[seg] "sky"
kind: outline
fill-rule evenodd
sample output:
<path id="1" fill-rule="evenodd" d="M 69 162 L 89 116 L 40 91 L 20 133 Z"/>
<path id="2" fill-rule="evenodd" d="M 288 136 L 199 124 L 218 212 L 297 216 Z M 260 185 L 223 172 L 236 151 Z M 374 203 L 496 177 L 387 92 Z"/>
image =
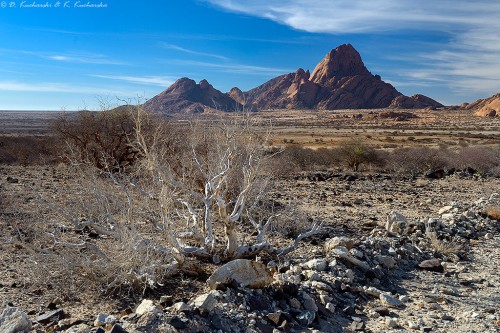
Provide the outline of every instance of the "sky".
<path id="1" fill-rule="evenodd" d="M 206 78 L 215 88 L 225 92 L 236 86 L 245 91 L 255 87 L 276 76 L 294 71 L 299 68 L 313 70 L 317 63 L 332 49 L 344 43 L 350 43 L 358 50 L 367 68 L 406 95 L 421 93 L 448 105 L 474 101 L 500 92 L 500 2 L 496 0 L 348 0 L 101 0 L 76 1 L 0 0 L 0 110 L 61 110 L 98 109 L 119 104 L 142 102 L 158 94 L 182 76 L 199 81 Z"/>

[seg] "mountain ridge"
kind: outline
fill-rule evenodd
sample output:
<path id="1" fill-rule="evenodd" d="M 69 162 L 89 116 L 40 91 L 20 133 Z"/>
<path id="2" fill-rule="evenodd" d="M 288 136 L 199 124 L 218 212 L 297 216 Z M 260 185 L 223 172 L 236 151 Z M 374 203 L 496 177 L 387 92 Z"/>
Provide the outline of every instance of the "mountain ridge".
<path id="1" fill-rule="evenodd" d="M 312 73 L 299 67 L 296 72 L 281 75 L 245 92 L 236 87 L 232 88 L 229 92 L 223 93 L 216 89 L 204 79 L 197 84 L 193 80 L 186 78 L 179 79 L 175 83 L 158 95 L 147 101 L 144 105 L 146 109 L 170 113 L 192 113 L 205 112 L 209 110 L 233 111 L 240 110 L 295 109 L 308 109 L 331 110 L 340 109 L 407 108 L 436 108 L 444 106 L 429 97 L 418 94 L 410 97 L 404 95 L 389 83 L 384 82 L 379 75 L 374 75 L 367 69 L 362 60 L 361 56 L 351 44 L 343 44 L 332 50 L 318 63 Z"/>

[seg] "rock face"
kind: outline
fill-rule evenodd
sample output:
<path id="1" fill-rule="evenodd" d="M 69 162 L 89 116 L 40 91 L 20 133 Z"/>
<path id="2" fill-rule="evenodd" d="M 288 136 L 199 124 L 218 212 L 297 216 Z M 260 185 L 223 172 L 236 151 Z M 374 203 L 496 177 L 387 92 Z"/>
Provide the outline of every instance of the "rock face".
<path id="1" fill-rule="evenodd" d="M 485 99 L 481 99 L 473 103 L 465 105 L 466 109 L 475 111 L 475 115 L 485 117 L 500 117 L 500 93 Z"/>
<path id="2" fill-rule="evenodd" d="M 197 84 L 195 81 L 188 78 L 181 78 L 163 92 L 144 103 L 144 108 L 149 111 L 155 111 L 165 113 L 175 113 L 179 112 L 188 113 L 198 113 L 217 110 L 228 112 L 235 111 L 241 109 L 241 105 L 232 98 L 216 89 L 204 79 Z"/>
<path id="3" fill-rule="evenodd" d="M 344 44 L 329 52 L 323 60 L 317 65 L 312 74 L 300 68 L 294 73 L 286 74 L 273 79 L 256 88 L 244 93 L 246 102 L 258 109 L 273 109 L 277 108 L 296 109 L 348 109 L 371 108 L 425 108 L 429 107 L 434 108 L 443 106 L 441 104 L 423 95 L 415 95 L 411 97 L 404 96 L 391 85 L 381 80 L 380 76 L 371 74 L 365 66 L 359 53 L 349 44 Z"/>
<path id="4" fill-rule="evenodd" d="M 199 113 L 211 110 L 234 111 L 243 109 L 252 111 L 266 109 L 323 109 L 327 110 L 342 109 L 399 108 L 411 109 L 416 108 L 432 108 L 443 107 L 440 103 L 423 95 L 405 96 L 398 91 L 390 84 L 383 81 L 379 75 L 374 75 L 368 71 L 363 62 L 360 55 L 351 44 L 344 44 L 330 51 L 318 64 L 312 73 L 299 68 L 296 72 L 279 76 L 255 88 L 245 92 L 236 87 L 232 88 L 226 95 L 214 88 L 204 79 L 197 85 L 193 80 L 186 78 L 180 79 L 169 88 L 145 103 L 144 107 L 148 110 L 152 110 L 167 113 L 181 112 L 186 113 Z"/>

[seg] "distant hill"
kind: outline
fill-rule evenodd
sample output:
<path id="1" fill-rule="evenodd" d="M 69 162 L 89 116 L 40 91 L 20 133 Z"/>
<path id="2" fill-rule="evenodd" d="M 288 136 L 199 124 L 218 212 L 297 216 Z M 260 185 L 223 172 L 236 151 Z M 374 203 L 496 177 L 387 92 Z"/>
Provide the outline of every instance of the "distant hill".
<path id="1" fill-rule="evenodd" d="M 214 88 L 204 79 L 198 85 L 192 80 L 185 78 L 180 79 L 166 90 L 151 99 L 144 105 L 146 109 L 170 113 L 190 113 L 205 112 L 211 110 L 232 111 L 244 109 L 251 110 L 278 109 L 320 109 L 324 110 L 347 109 L 396 108 L 410 109 L 415 108 L 435 108 L 444 106 L 433 99 L 422 95 L 405 96 L 398 91 L 390 84 L 383 81 L 380 76 L 371 74 L 365 66 L 358 52 L 349 44 L 344 44 L 330 51 L 311 73 L 300 68 L 294 73 L 285 74 L 277 77 L 251 90 L 244 92 L 235 87 L 225 94 Z"/>
<path id="2" fill-rule="evenodd" d="M 466 105 L 466 109 L 470 110 L 475 111 L 475 115 L 481 116 L 496 117 L 494 116 L 500 117 L 500 93 L 485 99 L 480 99 L 473 103 Z"/>
<path id="3" fill-rule="evenodd" d="M 232 98 L 216 89 L 204 79 L 197 84 L 195 81 L 188 78 L 181 78 L 164 91 L 147 101 L 144 105 L 144 109 L 168 113 L 195 113 L 208 112 L 218 110 L 228 112 L 240 110 L 242 106 Z"/>

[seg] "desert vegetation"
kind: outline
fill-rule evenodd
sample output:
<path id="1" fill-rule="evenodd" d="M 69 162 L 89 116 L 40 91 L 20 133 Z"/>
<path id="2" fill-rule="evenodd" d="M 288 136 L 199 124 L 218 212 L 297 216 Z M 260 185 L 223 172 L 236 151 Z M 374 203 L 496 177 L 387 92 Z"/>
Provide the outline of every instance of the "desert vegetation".
<path id="1" fill-rule="evenodd" d="M 73 310 L 79 302 L 113 304 L 119 308 L 134 307 L 146 296 L 175 312 L 176 306 L 208 288 L 217 288 L 224 295 L 239 292 L 244 298 L 228 301 L 228 308 L 258 296 L 273 308 L 287 309 L 290 297 L 305 303 L 306 293 L 329 309 L 332 315 L 321 314 L 319 310 L 289 310 L 296 327 L 320 325 L 300 317 L 307 311 L 314 311 L 321 320 L 337 320 L 346 326 L 344 308 L 354 301 L 359 289 L 368 285 L 390 290 L 392 284 L 406 283 L 400 270 L 430 258 L 437 272 L 468 259 L 478 239 L 493 236 L 499 217 L 498 203 L 491 193 L 497 186 L 500 154 L 497 142 L 491 141 L 481 145 L 471 139 L 458 140 L 452 135 L 438 140 L 424 130 L 392 129 L 355 131 L 351 126 L 334 129 L 336 137 L 320 128 L 312 137 L 307 126 L 298 128 L 300 135 L 288 133 L 286 143 L 275 134 L 280 130 L 266 114 L 172 118 L 166 118 L 131 106 L 94 113 L 69 113 L 58 117 L 37 136 L 3 134 L 0 140 L 1 169 L 5 176 L 0 182 L 1 247 L 6 268 L 4 285 L 14 296 L 16 290 L 27 297 L 59 298 L 53 301 Z M 275 273 L 273 284 L 255 293 L 229 279 L 218 285 L 206 277 L 225 267 L 240 264 L 242 259 L 249 259 L 256 271 Z M 322 301 L 310 285 L 328 284 L 338 301 Z M 387 214 L 395 208 L 403 215 L 395 228 L 383 227 Z M 205 320 L 206 313 L 182 309 L 191 320 Z M 273 300 L 295 286 L 301 290 L 281 302 Z M 355 303 L 365 307 L 367 294 Z M 390 257 L 399 263 L 396 269 Z"/>

